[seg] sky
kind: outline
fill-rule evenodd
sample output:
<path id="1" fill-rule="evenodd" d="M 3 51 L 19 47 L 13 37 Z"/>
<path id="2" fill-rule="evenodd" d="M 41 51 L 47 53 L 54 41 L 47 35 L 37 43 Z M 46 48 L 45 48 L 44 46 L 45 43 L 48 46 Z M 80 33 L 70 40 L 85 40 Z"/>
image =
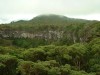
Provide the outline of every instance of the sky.
<path id="1" fill-rule="evenodd" d="M 92 20 L 99 20 L 100 22 L 100 0 L 0 0 L 0 23 L 8 23 L 12 21 L 23 20 L 29 20 L 38 15 L 45 14 L 52 14 L 63 15 L 68 17 L 77 18 Z"/>

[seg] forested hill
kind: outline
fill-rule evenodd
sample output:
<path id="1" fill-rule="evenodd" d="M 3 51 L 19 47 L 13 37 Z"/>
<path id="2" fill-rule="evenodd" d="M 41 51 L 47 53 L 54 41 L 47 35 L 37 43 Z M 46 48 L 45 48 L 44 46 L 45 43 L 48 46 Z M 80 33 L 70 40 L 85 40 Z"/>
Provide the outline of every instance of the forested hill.
<path id="1" fill-rule="evenodd" d="M 38 43 L 43 45 L 46 44 L 50 44 L 52 43 L 59 44 L 59 43 L 63 45 L 64 44 L 70 45 L 71 44 L 79 42 L 85 42 L 89 41 L 95 37 L 99 37 L 100 35 L 100 22 L 98 21 L 92 21 L 80 19 L 69 18 L 64 16 L 59 15 L 55 15 L 51 14 L 53 15 L 40 15 L 36 17 L 31 20 L 27 21 L 21 20 L 16 22 L 12 22 L 8 24 L 1 24 L 0 27 L 0 36 L 1 40 L 7 38 L 5 39 L 14 40 L 11 42 L 16 42 L 15 39 L 19 40 L 20 39 L 24 39 L 22 40 L 27 39 L 27 40 L 31 39 L 37 41 L 33 43 L 36 43 L 38 40 Z"/>
<path id="2" fill-rule="evenodd" d="M 100 21 L 92 21 L 79 19 L 69 18 L 64 16 L 58 15 L 41 15 L 36 17 L 31 20 L 27 21 L 21 20 L 16 22 L 12 22 L 8 24 L 1 24 L 0 27 L 0 75 L 100 75 Z"/>

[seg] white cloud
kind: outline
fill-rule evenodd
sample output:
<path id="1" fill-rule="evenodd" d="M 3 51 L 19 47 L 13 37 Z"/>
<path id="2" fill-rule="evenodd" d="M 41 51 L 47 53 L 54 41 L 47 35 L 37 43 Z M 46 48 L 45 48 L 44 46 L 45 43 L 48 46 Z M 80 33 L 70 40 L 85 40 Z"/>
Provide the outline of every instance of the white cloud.
<path id="1" fill-rule="evenodd" d="M 16 14 L 12 15 L 5 15 L 1 17 L 3 18 L 0 18 L 0 24 L 3 23 L 10 23 L 11 21 L 24 20 L 29 20 L 38 15 L 36 14 Z"/>
<path id="2" fill-rule="evenodd" d="M 0 20 L 1 24 L 2 22 L 6 22 L 10 21 L 9 22 L 13 20 L 26 19 L 31 19 L 31 18 L 35 16 L 33 15 L 46 14 L 57 14 L 70 16 L 75 17 L 87 19 L 91 19 L 100 20 L 100 18 L 98 16 L 99 13 L 100 15 L 100 0 L 0 0 Z M 98 14 L 96 14 L 97 12 Z M 4 20 L 5 19 L 7 20 Z"/>
<path id="3" fill-rule="evenodd" d="M 94 20 L 99 20 L 100 22 L 100 14 L 92 14 L 94 15 L 90 15 L 83 17 L 83 19 Z M 80 16 L 80 18 L 81 18 L 81 17 Z"/>
<path id="4" fill-rule="evenodd" d="M 96 13 L 94 14 L 85 15 L 81 15 L 77 16 L 79 15 L 75 16 L 76 15 L 73 16 L 69 15 L 68 17 L 78 18 L 81 19 L 92 20 L 96 20 L 100 21 L 100 14 Z M 66 15 L 65 14 L 65 16 L 66 16 Z"/>

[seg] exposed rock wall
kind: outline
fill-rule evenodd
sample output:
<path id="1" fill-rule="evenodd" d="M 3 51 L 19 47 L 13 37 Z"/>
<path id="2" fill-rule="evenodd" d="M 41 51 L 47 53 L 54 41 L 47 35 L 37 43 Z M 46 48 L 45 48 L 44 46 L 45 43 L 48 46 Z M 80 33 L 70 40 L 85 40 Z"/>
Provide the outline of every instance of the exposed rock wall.
<path id="1" fill-rule="evenodd" d="M 17 38 L 38 38 L 36 37 L 40 38 L 51 39 L 58 39 L 63 37 L 63 31 L 50 31 L 52 30 L 48 31 L 34 32 L 32 33 L 24 31 L 9 31 L 3 30 L 5 31 L 0 31 L 0 37 L 5 38 L 12 38 L 10 37 Z"/>
<path id="2" fill-rule="evenodd" d="M 75 35 L 77 34 L 73 32 L 68 32 L 53 30 L 43 31 L 31 32 L 25 31 L 11 30 L 0 30 L 0 38 L 32 38 L 30 39 L 35 38 L 49 40 L 56 40 L 65 38 L 66 39 L 73 41 L 73 43 L 76 43 L 77 41 L 82 42 L 84 42 L 88 40 L 88 36 L 84 35 L 84 36 Z"/>

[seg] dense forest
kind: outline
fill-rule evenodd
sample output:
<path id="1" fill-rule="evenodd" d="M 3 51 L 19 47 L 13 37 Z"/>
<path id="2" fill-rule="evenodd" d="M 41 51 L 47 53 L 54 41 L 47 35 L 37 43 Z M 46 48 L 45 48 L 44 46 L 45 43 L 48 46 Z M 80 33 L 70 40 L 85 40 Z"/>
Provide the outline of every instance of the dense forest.
<path id="1" fill-rule="evenodd" d="M 40 15 L 32 19 L 27 21 L 23 20 L 18 21 L 9 23 L 10 24 L 0 24 L 0 75 L 100 75 L 100 21 L 94 21 L 79 19 L 70 18 L 60 15 L 55 15 L 51 14 L 53 15 Z"/>

